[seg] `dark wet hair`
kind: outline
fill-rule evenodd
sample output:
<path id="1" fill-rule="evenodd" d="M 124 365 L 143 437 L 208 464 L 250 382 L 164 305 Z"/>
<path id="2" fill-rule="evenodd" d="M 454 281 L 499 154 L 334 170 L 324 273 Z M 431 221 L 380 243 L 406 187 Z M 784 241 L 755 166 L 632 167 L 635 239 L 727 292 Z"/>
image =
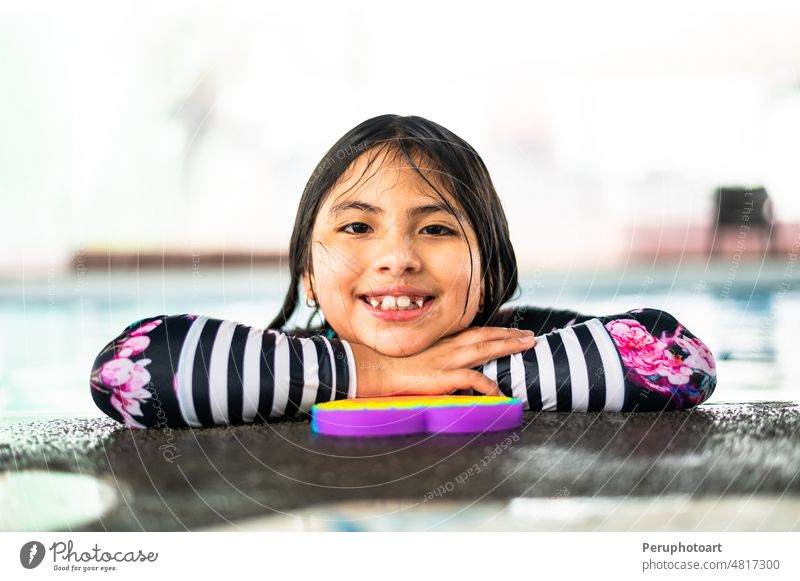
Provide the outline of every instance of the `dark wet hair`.
<path id="1" fill-rule="evenodd" d="M 479 155 L 467 142 L 439 124 L 418 116 L 403 116 L 388 114 L 368 119 L 349 131 L 335 143 L 317 165 L 304 190 L 298 208 L 290 243 L 290 285 L 280 313 L 267 328 L 286 330 L 286 325 L 302 300 L 300 288 L 304 272 L 313 273 L 311 249 L 312 232 L 317 214 L 326 196 L 356 158 L 368 152 L 372 154 L 384 151 L 400 155 L 452 210 L 452 205 L 421 171 L 415 160 L 415 156 L 430 164 L 430 168 L 440 173 L 440 179 L 463 210 L 476 234 L 483 269 L 484 303 L 469 326 L 501 325 L 509 313 L 499 311 L 502 305 L 512 299 L 519 288 L 515 253 L 509 237 L 509 229 L 503 208 L 486 167 Z M 305 329 L 294 329 L 293 334 L 300 336 L 322 334 L 336 336 L 327 321 L 322 320 L 322 327 L 310 327 L 314 317 L 321 314 L 318 305 L 307 321 Z M 470 262 L 471 276 L 474 265 Z"/>

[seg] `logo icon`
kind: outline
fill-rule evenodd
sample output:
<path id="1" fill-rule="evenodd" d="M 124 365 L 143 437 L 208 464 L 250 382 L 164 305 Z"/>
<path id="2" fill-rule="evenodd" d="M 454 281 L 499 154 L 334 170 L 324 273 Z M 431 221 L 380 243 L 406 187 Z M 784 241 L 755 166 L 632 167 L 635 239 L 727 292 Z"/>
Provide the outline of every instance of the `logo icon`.
<path id="1" fill-rule="evenodd" d="M 20 551 L 20 561 L 23 567 L 27 569 L 32 569 L 37 567 L 41 563 L 45 556 L 45 548 L 43 544 L 37 541 L 30 541 L 23 545 Z"/>

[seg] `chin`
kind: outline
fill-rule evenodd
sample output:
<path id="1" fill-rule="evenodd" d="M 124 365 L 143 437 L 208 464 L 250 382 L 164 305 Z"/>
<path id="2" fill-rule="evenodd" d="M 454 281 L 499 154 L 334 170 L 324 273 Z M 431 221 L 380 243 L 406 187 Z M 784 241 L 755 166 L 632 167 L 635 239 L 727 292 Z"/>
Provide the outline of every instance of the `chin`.
<path id="1" fill-rule="evenodd" d="M 432 343 L 427 340 L 402 341 L 395 341 L 392 337 L 388 337 L 386 340 L 378 341 L 375 345 L 374 349 L 384 355 L 392 357 L 400 357 L 411 356 L 419 353 L 430 347 Z"/>

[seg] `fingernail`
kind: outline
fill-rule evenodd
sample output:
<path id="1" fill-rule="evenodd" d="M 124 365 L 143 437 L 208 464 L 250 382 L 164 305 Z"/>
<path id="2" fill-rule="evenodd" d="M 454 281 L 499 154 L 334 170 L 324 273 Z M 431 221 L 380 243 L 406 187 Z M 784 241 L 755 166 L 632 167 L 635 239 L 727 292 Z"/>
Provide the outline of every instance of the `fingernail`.
<path id="1" fill-rule="evenodd" d="M 532 335 L 528 336 L 519 338 L 519 342 L 520 341 L 524 343 L 529 343 L 533 341 L 534 341 L 535 337 Z"/>

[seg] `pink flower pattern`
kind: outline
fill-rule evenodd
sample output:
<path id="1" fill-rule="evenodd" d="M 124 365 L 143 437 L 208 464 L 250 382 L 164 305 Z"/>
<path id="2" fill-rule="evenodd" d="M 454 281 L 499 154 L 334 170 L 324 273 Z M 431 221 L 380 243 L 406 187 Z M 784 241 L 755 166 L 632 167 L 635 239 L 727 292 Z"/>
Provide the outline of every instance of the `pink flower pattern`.
<path id="1" fill-rule="evenodd" d="M 141 353 L 149 346 L 151 340 L 146 334 L 157 328 L 163 321 L 158 318 L 119 338 L 109 347 L 115 352 L 114 358 L 109 360 L 92 373 L 92 387 L 106 393 L 110 393 L 110 403 L 119 413 L 128 427 L 146 428 L 132 416 L 142 416 L 141 404 L 153 396 L 146 387 L 152 378 L 146 367 L 152 361 L 144 357 L 135 361 L 130 358 Z"/>
<path id="2" fill-rule="evenodd" d="M 636 384 L 676 399 L 679 409 L 684 409 L 695 405 L 703 400 L 713 389 L 716 382 L 716 371 L 714 358 L 706 345 L 698 339 L 685 333 L 685 328 L 679 324 L 673 333 L 662 332 L 661 337 L 656 337 L 648 332 L 646 328 L 634 319 L 615 319 L 608 322 L 605 326 L 616 345 L 624 365 L 629 372 L 626 376 Z M 696 381 L 692 380 L 694 374 L 695 379 L 702 377 Z"/>

